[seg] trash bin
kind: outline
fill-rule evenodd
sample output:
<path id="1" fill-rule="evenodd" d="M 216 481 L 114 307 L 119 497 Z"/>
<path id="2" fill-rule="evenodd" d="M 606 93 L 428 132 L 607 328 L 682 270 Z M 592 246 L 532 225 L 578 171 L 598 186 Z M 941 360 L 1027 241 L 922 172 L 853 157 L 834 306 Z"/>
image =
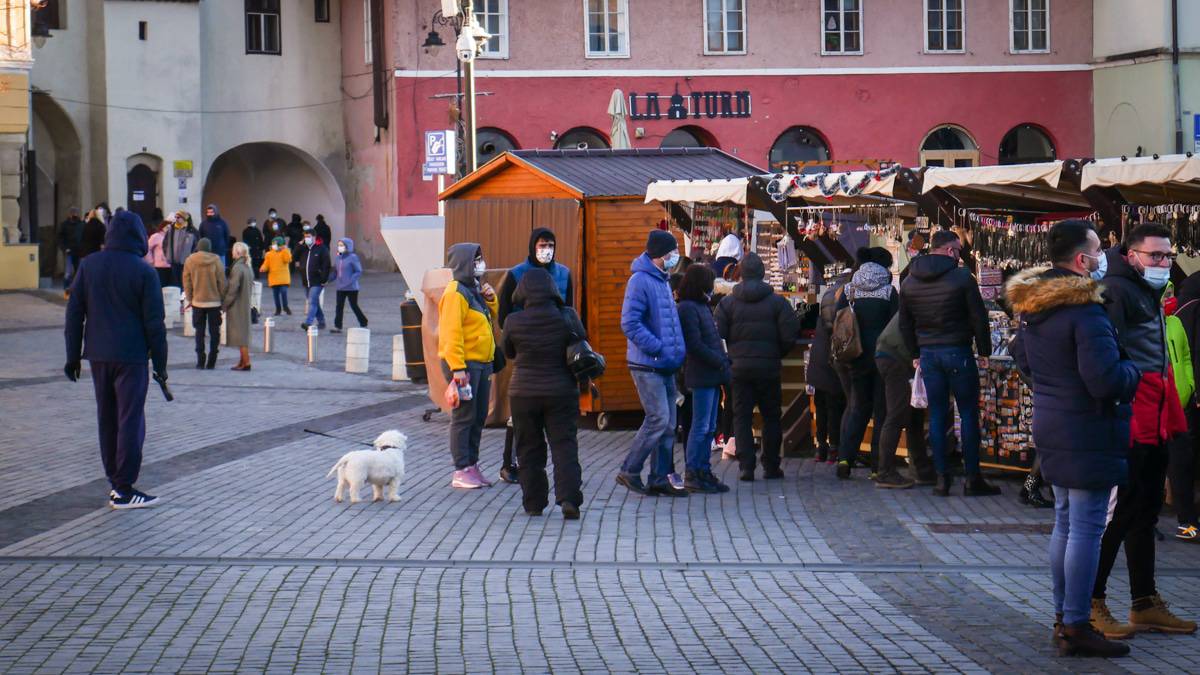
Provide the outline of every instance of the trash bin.
<path id="1" fill-rule="evenodd" d="M 413 383 L 424 384 L 428 383 L 422 338 L 422 314 L 418 303 L 411 298 L 401 303 L 400 308 L 405 359 L 405 365 L 409 378 Z"/>

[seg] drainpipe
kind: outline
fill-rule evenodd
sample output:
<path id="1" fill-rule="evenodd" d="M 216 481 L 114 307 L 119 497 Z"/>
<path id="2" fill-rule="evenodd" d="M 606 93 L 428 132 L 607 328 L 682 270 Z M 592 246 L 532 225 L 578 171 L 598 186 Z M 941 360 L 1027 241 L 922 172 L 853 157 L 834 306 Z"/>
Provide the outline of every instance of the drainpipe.
<path id="1" fill-rule="evenodd" d="M 1171 1 L 1172 49 L 1172 61 L 1174 101 L 1175 145 L 1175 154 L 1182 154 L 1184 150 L 1183 145 L 1182 110 L 1180 79 L 1179 50 L 1178 23 L 1178 0 Z"/>

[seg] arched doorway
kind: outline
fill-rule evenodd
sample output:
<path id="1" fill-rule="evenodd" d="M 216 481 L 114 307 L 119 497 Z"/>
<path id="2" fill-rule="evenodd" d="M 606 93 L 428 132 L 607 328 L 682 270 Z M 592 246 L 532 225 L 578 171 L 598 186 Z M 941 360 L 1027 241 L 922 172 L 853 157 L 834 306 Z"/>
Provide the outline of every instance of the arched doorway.
<path id="1" fill-rule="evenodd" d="M 660 148 L 674 148 L 713 147 L 720 148 L 712 134 L 700 127 L 692 125 L 684 125 L 673 130 L 665 136 L 660 144 Z"/>
<path id="2" fill-rule="evenodd" d="M 816 173 L 829 171 L 831 167 L 826 163 L 831 157 L 828 144 L 822 135 L 815 129 L 803 126 L 793 126 L 778 137 L 771 147 L 769 155 L 769 168 L 773 171 L 785 171 L 799 173 Z"/>
<path id="3" fill-rule="evenodd" d="M 506 132 L 497 128 L 485 127 L 477 130 L 476 137 L 476 157 L 477 165 L 481 166 L 491 160 L 507 151 L 518 149 L 516 141 Z"/>
<path id="4" fill-rule="evenodd" d="M 920 166 L 951 167 L 961 167 L 980 166 L 980 155 L 977 143 L 965 129 L 956 125 L 943 125 L 932 130 L 923 140 L 920 151 Z"/>
<path id="5" fill-rule="evenodd" d="M 1009 131 L 1003 138 L 1000 144 L 998 156 L 1000 165 L 1043 162 L 1049 162 L 1056 159 L 1056 149 L 1048 134 L 1041 128 L 1031 124 L 1021 124 Z"/>
<path id="6" fill-rule="evenodd" d="M 43 235 L 56 231 L 55 225 L 65 219 L 69 207 L 81 207 L 85 212 L 88 205 L 83 203 L 81 163 L 82 151 L 80 138 L 68 114 L 51 96 L 36 90 L 31 97 L 32 113 L 32 135 L 37 167 L 30 175 L 37 175 L 38 219 Z M 57 250 L 56 236 L 40 236 L 38 240 L 56 247 L 50 251 Z M 22 228 L 27 229 L 28 208 L 22 203 Z M 43 260 L 54 262 L 54 255 L 43 255 Z M 43 276 L 52 275 L 49 270 L 43 268 Z M 61 266 L 51 273 L 58 274 Z"/>
<path id="7" fill-rule="evenodd" d="M 255 142 L 237 146 L 219 154 L 209 167 L 204 184 L 202 203 L 191 210 L 198 217 L 207 204 L 215 203 L 230 226 L 232 235 L 240 240 L 248 218 L 255 217 L 261 225 L 269 208 L 275 207 L 285 222 L 294 212 L 313 222 L 318 214 L 324 215 L 335 239 L 346 235 L 344 196 L 332 174 L 322 163 L 304 151 L 289 145 L 271 142 Z"/>
<path id="8" fill-rule="evenodd" d="M 160 206 L 162 159 L 149 153 L 130 156 L 126 161 L 127 167 L 127 190 L 125 204 L 127 209 L 139 215 L 148 230 L 157 223 L 156 219 L 161 213 Z"/>
<path id="9" fill-rule="evenodd" d="M 610 145 L 605 135 L 595 129 L 588 127 L 576 127 L 559 136 L 555 144 L 555 149 L 569 150 L 580 149 L 608 149 Z"/>

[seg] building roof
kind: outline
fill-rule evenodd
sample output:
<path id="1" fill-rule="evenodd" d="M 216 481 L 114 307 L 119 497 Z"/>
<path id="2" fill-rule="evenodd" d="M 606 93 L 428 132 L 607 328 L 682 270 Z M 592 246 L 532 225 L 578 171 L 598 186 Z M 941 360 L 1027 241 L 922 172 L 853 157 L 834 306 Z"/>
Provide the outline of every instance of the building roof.
<path id="1" fill-rule="evenodd" d="M 562 186 L 584 198 L 597 197 L 643 197 L 650 182 L 657 180 L 731 179 L 763 174 L 763 170 L 715 148 L 671 148 L 663 149 L 516 150 L 501 155 L 449 188 L 441 194 L 442 199 L 450 198 L 468 189 L 473 184 L 508 164 L 525 166 L 544 174 Z"/>

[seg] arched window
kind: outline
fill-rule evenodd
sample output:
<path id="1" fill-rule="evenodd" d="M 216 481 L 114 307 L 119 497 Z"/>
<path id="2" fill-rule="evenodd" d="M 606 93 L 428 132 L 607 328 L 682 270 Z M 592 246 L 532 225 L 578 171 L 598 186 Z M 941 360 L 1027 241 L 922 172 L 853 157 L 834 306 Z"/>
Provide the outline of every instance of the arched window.
<path id="1" fill-rule="evenodd" d="M 809 127 L 796 126 L 790 128 L 778 137 L 770 149 L 769 158 L 769 166 L 772 171 L 786 171 L 800 173 L 816 173 L 829 171 L 830 166 L 821 162 L 827 162 L 831 156 L 828 145 L 819 132 Z"/>
<path id="2" fill-rule="evenodd" d="M 1021 124 L 1009 131 L 1003 138 L 1000 144 L 998 156 L 1000 164 L 1012 164 L 1046 162 L 1056 160 L 1056 150 L 1049 136 L 1040 128 L 1031 124 Z"/>
<path id="3" fill-rule="evenodd" d="M 481 166 L 506 151 L 517 149 L 517 144 L 509 134 L 500 129 L 488 127 L 477 129 L 476 136 L 476 164 Z"/>
<path id="4" fill-rule="evenodd" d="M 687 148 L 710 147 L 719 147 L 714 137 L 703 128 L 691 125 L 675 128 L 664 137 L 660 144 L 660 148 Z"/>
<path id="5" fill-rule="evenodd" d="M 589 127 L 576 127 L 559 136 L 555 144 L 555 149 L 563 150 L 586 149 L 606 149 L 611 146 L 605 136 L 597 130 Z"/>
<path id="6" fill-rule="evenodd" d="M 943 125 L 932 130 L 922 142 L 920 153 L 920 162 L 922 166 L 948 167 L 959 167 L 978 166 L 980 162 L 980 155 L 977 144 L 966 130 L 954 125 Z"/>

